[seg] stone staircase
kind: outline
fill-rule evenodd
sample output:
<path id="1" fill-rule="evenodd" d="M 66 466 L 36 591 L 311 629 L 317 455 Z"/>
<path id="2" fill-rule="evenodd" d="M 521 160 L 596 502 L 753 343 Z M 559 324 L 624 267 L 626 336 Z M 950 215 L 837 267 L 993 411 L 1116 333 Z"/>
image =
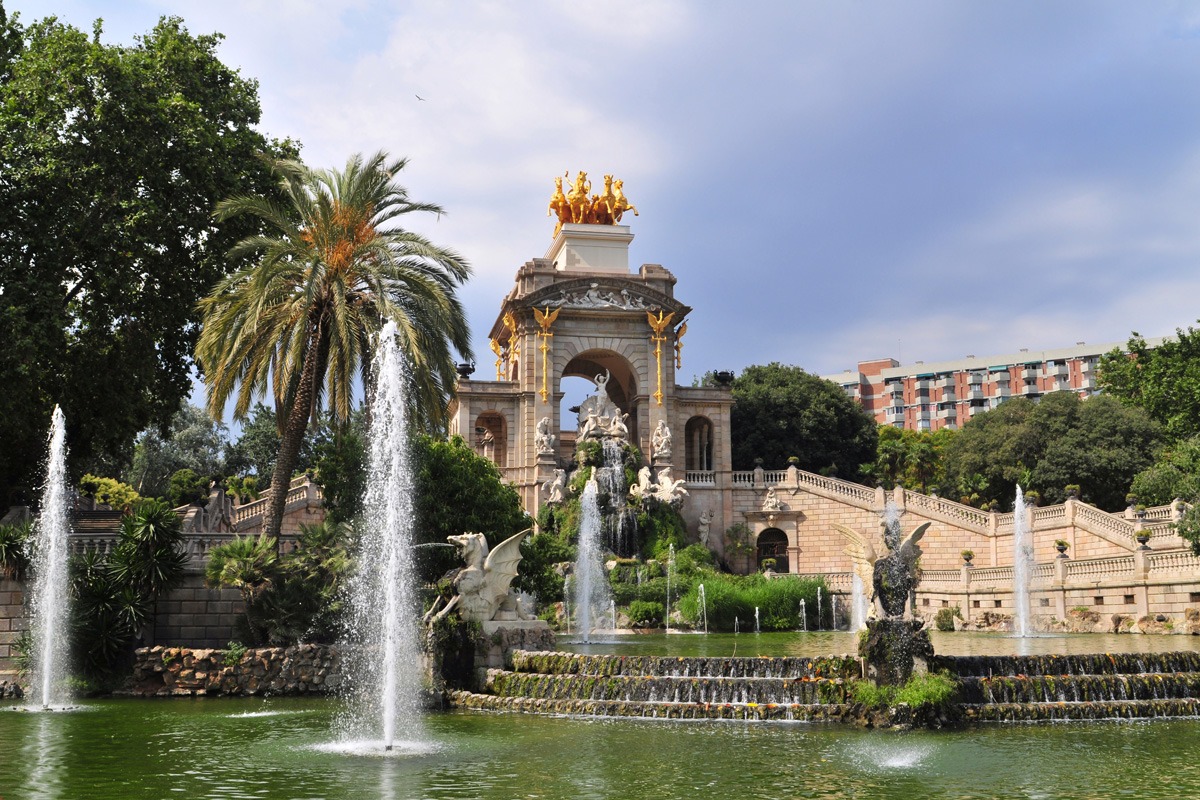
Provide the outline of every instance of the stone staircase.
<path id="1" fill-rule="evenodd" d="M 670 719 L 692 719 L 849 721 L 845 682 L 861 674 L 857 657 L 837 656 L 818 658 L 699 658 L 596 656 L 557 652 L 515 651 L 512 670 L 489 670 L 483 693 L 460 691 L 450 693 L 451 704 L 464 708 L 553 714 Z"/>
<path id="2" fill-rule="evenodd" d="M 987 722 L 1161 718 L 1200 716 L 1200 651 L 1140 654 L 1101 654 L 1068 656 L 936 657 L 930 663 L 931 669 L 945 669 L 958 677 L 963 715 L 966 721 Z"/>
<path id="3" fill-rule="evenodd" d="M 861 663 L 855 656 L 726 658 L 583 655 L 571 653 L 515 651 L 511 670 L 489 669 L 483 692 L 450 691 L 449 704 L 460 708 L 545 714 L 656 719 L 864 722 L 863 710 L 848 699 L 847 683 L 861 675 Z M 935 656 L 929 663 L 930 670 L 945 670 L 959 681 L 957 717 L 967 723 L 1200 717 L 1200 651 L 1171 653 L 1052 656 Z"/>

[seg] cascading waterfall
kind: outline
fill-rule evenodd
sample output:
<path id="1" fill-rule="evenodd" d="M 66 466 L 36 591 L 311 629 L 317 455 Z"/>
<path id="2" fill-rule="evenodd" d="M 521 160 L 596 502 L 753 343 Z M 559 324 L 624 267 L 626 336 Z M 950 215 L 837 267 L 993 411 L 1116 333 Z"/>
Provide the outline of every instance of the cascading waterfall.
<path id="1" fill-rule="evenodd" d="M 869 614 L 869 600 L 861 577 L 855 572 L 852 576 L 851 611 L 851 630 L 858 631 L 866 628 L 866 621 Z"/>
<path id="2" fill-rule="evenodd" d="M 589 642 L 594 620 L 599 621 L 612 600 L 605 577 L 600 543 L 602 520 L 598 502 L 599 490 L 594 473 L 585 486 L 581 499 L 581 516 L 577 558 L 574 570 L 575 580 L 575 606 L 578 617 L 578 628 L 584 642 Z"/>
<path id="3" fill-rule="evenodd" d="M 407 368 L 396 340 L 396 325 L 389 322 L 380 334 L 374 365 L 376 385 L 370 401 L 370 467 L 365 499 L 365 523 L 360 533 L 360 569 L 350 582 L 350 636 L 359 644 L 350 682 L 354 694 L 348 734 L 359 738 L 382 734 L 383 750 L 392 751 L 398 731 L 414 743 L 420 741 L 420 645 L 412 563 L 413 475 L 409 460 L 408 433 L 409 424 L 405 398 Z"/>
<path id="4" fill-rule="evenodd" d="M 43 708 L 50 708 L 55 700 L 54 693 L 62 684 L 65 673 L 66 644 L 67 640 L 66 624 L 68 612 L 67 537 L 69 533 L 67 459 L 65 436 L 65 416 L 57 405 L 52 414 L 45 484 L 42 495 L 40 513 L 36 524 L 32 565 L 34 576 L 31 599 L 33 648 L 36 660 L 33 672 L 33 685 L 40 691 L 35 697 Z"/>
<path id="5" fill-rule="evenodd" d="M 636 513 L 627 504 L 622 443 L 618 439 L 604 438 L 602 442 L 603 466 L 594 472 L 600 491 L 608 496 L 607 513 L 601 515 L 608 547 L 612 552 L 624 557 L 636 555 L 637 533 Z"/>
<path id="6" fill-rule="evenodd" d="M 675 556 L 674 546 L 673 543 L 669 545 L 669 552 L 667 564 L 666 575 L 667 580 L 666 589 L 665 628 L 668 634 L 670 630 L 671 587 L 673 568 L 674 570 Z"/>
<path id="7" fill-rule="evenodd" d="M 1030 635 L 1030 600 L 1029 593 L 1033 564 L 1033 548 L 1030 536 L 1023 490 L 1017 485 L 1013 523 L 1014 568 L 1013 600 L 1014 604 L 1013 627 L 1014 634 L 1019 637 L 1026 637 Z"/>

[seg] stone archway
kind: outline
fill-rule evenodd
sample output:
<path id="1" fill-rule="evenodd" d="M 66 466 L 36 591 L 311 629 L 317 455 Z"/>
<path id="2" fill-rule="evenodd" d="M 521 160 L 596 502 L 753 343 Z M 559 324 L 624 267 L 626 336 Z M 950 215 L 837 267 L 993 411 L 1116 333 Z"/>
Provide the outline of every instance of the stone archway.
<path id="1" fill-rule="evenodd" d="M 482 413 L 475 421 L 473 443 L 475 451 L 501 468 L 507 467 L 507 427 L 503 415 L 494 410 Z"/>
<path id="2" fill-rule="evenodd" d="M 608 350 L 587 350 L 574 356 L 563 368 L 559 377 L 560 387 L 564 378 L 583 378 L 596 385 L 595 377 L 607 374 L 608 378 L 605 386 L 609 399 L 629 417 L 626 422 L 629 429 L 630 442 L 639 442 L 637 404 L 638 388 L 636 371 L 627 359 L 618 353 Z M 560 426 L 564 432 L 577 430 L 577 420 L 571 417 L 569 412 L 564 410 Z"/>
<path id="3" fill-rule="evenodd" d="M 758 535 L 756 545 L 756 565 L 761 571 L 764 559 L 775 559 L 774 571 L 778 573 L 786 573 L 790 572 L 787 535 L 781 530 L 777 528 L 767 528 Z"/>
<path id="4" fill-rule="evenodd" d="M 685 470 L 690 471 L 708 472 L 713 470 L 713 423 L 705 416 L 694 416 L 687 421 L 685 428 Z"/>

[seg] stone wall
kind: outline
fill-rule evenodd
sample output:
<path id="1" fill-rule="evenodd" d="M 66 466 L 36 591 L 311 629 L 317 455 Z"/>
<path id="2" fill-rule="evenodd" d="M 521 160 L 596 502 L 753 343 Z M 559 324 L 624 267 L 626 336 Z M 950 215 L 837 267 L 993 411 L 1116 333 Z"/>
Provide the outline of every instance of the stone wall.
<path id="1" fill-rule="evenodd" d="M 16 671 L 14 645 L 17 639 L 28 625 L 24 611 L 22 584 L 0 577 L 0 682 L 15 680 Z"/>
<path id="2" fill-rule="evenodd" d="M 129 695 L 147 697 L 224 695 L 229 696 L 328 694 L 338 692 L 343 680 L 341 653 L 336 646 L 307 644 L 281 648 L 260 648 L 247 650 L 238 658 L 230 657 L 229 651 L 156 646 L 136 650 L 132 682 Z"/>
<path id="3" fill-rule="evenodd" d="M 230 641 L 240 639 L 236 632 L 236 625 L 244 610 L 240 594 L 235 588 L 214 589 L 206 587 L 202 574 L 188 573 L 181 587 L 159 602 L 152 643 L 177 647 L 224 648 Z"/>

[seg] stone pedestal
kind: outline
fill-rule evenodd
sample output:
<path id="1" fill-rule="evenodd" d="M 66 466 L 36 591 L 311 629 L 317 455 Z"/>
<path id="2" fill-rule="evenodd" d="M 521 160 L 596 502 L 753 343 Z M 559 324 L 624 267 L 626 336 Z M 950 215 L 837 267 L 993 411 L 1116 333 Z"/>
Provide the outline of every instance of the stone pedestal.
<path id="1" fill-rule="evenodd" d="M 512 669 L 512 652 L 516 650 L 539 651 L 549 651 L 555 649 L 555 640 L 553 631 L 544 619 L 529 620 L 494 620 L 482 623 L 480 635 L 476 642 L 474 665 L 476 688 L 483 687 L 488 669 Z"/>
<path id="2" fill-rule="evenodd" d="M 556 270 L 566 272 L 601 272 L 629 274 L 629 245 L 633 238 L 627 225 L 565 224 L 546 253 L 546 258 L 552 261 Z"/>

